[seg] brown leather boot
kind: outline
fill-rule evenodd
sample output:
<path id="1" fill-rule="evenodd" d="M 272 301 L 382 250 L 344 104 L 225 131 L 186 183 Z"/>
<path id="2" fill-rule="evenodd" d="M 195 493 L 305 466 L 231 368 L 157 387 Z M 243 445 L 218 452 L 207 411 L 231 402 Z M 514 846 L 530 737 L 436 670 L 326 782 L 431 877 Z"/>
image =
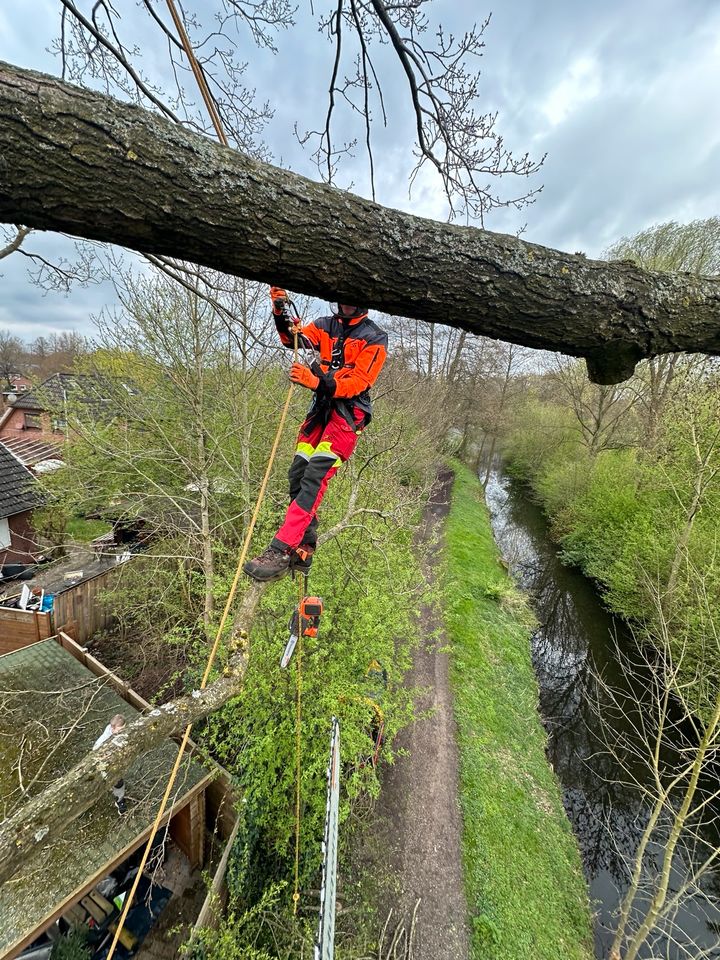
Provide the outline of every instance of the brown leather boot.
<path id="1" fill-rule="evenodd" d="M 258 582 L 269 582 L 281 579 L 290 569 L 291 557 L 289 549 L 280 549 L 271 544 L 266 550 L 256 557 L 246 562 L 243 567 L 244 572 Z"/>

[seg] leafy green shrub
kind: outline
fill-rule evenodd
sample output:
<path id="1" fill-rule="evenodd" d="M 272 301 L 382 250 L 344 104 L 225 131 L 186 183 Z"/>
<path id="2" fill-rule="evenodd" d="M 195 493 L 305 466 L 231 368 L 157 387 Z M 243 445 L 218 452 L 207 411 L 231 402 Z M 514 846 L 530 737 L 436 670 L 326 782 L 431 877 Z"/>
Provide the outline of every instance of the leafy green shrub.
<path id="1" fill-rule="evenodd" d="M 206 928 L 199 931 L 195 938 L 181 948 L 181 956 L 187 960 L 276 960 L 277 954 L 268 952 L 257 944 L 264 938 L 264 916 L 276 910 L 285 884 L 274 884 L 265 891 L 251 908 L 245 910 L 237 899 L 232 898 L 216 928 Z"/>
<path id="2" fill-rule="evenodd" d="M 377 555 L 366 536 L 329 542 L 313 568 L 313 589 L 326 600 L 318 639 L 303 641 L 302 672 L 302 873 L 305 880 L 316 879 L 325 814 L 326 776 L 331 716 L 337 716 L 341 724 L 342 753 L 345 764 L 340 821 L 347 819 L 351 801 L 361 793 L 378 794 L 379 782 L 372 766 L 359 761 L 372 755 L 374 708 L 379 693 L 366 673 L 373 658 L 386 669 L 389 681 L 379 704 L 385 716 L 387 742 L 384 757 L 392 759 L 392 738 L 412 715 L 411 692 L 401 686 L 402 677 L 409 664 L 421 572 L 405 530 L 383 542 L 384 570 L 358 584 L 348 578 L 342 561 L 351 556 L 355 569 L 377 564 Z M 243 792 L 241 840 L 231 870 L 236 891 L 244 896 L 256 895 L 271 879 L 288 878 L 294 855 L 296 692 L 298 650 L 288 670 L 280 672 L 279 663 L 288 635 L 289 614 L 297 598 L 297 585 L 287 580 L 264 595 L 259 623 L 251 636 L 252 651 L 243 695 L 208 720 L 203 740 L 237 779 Z"/>
<path id="3" fill-rule="evenodd" d="M 707 642 L 720 628 L 720 565 L 717 559 L 717 517 L 720 512 L 720 445 L 716 426 L 720 417 L 720 395 L 715 384 L 701 382 L 684 389 L 665 410 L 650 448 L 606 449 L 592 458 L 580 444 L 570 442 L 572 431 L 564 435 L 567 442 L 548 444 L 548 425 L 567 424 L 568 411 L 526 395 L 505 446 L 511 472 L 527 482 L 549 516 L 553 536 L 560 543 L 565 561 L 576 565 L 600 584 L 608 608 L 639 626 L 645 638 L 662 646 L 660 616 L 667 619 L 673 650 L 683 658 L 683 672 L 688 679 L 716 674 L 719 656 L 714 642 Z"/>
<path id="4" fill-rule="evenodd" d="M 92 955 L 92 951 L 87 942 L 88 936 L 88 930 L 84 927 L 79 926 L 72 928 L 70 932 L 54 943 L 50 957 L 50 960 L 90 960 Z"/>

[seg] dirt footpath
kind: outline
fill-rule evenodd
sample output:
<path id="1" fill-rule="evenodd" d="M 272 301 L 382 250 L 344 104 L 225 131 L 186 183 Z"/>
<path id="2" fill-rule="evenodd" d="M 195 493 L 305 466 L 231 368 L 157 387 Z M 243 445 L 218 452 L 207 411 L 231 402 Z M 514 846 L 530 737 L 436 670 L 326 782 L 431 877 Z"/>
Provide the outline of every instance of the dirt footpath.
<path id="1" fill-rule="evenodd" d="M 432 711 L 430 718 L 418 720 L 399 735 L 395 744 L 410 754 L 399 758 L 394 766 L 384 768 L 382 792 L 377 807 L 379 845 L 392 878 L 383 884 L 380 900 L 380 921 L 384 921 L 392 907 L 393 913 L 385 939 L 386 945 L 399 923 L 410 929 L 416 902 L 420 901 L 415 917 L 412 953 L 403 948 L 396 955 L 417 960 L 467 960 L 469 953 L 467 910 L 462 878 L 461 821 L 458 799 L 458 757 L 452 699 L 448 673 L 448 656 L 437 649 L 446 645 L 442 631 L 434 639 L 430 636 L 441 626 L 434 610 L 424 607 L 420 627 L 423 637 L 406 681 L 408 686 L 428 688 L 417 703 L 418 716 Z M 423 538 L 430 542 L 442 535 L 443 522 L 448 512 L 452 473 L 442 470 L 434 486 L 425 513 Z M 431 582 L 439 549 L 432 550 L 425 574 Z"/>

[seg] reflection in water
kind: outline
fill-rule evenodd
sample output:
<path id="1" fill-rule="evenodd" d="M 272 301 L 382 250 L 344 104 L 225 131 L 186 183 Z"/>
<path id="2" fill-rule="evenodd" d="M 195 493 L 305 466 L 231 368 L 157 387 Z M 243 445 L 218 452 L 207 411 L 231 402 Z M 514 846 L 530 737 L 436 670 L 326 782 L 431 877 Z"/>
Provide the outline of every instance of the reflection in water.
<path id="1" fill-rule="evenodd" d="M 629 866 L 651 812 L 638 784 L 650 784 L 650 769 L 641 761 L 642 751 L 637 733 L 639 713 L 647 702 L 650 685 L 647 671 L 640 664 L 629 671 L 616 652 L 635 648 L 627 629 L 604 610 L 591 583 L 578 571 L 563 566 L 547 533 L 547 524 L 540 510 L 525 499 L 508 478 L 494 470 L 487 485 L 486 496 L 495 537 L 513 576 L 531 595 L 539 626 L 532 638 L 532 657 L 540 688 L 540 710 L 549 736 L 548 756 L 562 784 L 566 811 L 577 837 L 596 914 L 596 957 L 607 958 L 615 913 L 629 880 Z M 642 960 L 720 957 L 719 870 L 709 872 L 683 902 L 672 917 L 672 933 L 662 930 L 640 950 Z M 701 829 L 703 849 L 684 849 L 672 878 L 672 890 L 677 890 L 687 878 L 688 866 L 702 861 L 720 842 L 720 832 L 709 820 Z M 648 853 L 644 882 L 649 887 L 662 865 L 662 848 L 657 842 Z M 613 687 L 622 710 L 606 690 Z M 612 753 L 604 743 L 610 738 L 616 747 Z M 667 823 L 659 828 L 659 842 Z"/>

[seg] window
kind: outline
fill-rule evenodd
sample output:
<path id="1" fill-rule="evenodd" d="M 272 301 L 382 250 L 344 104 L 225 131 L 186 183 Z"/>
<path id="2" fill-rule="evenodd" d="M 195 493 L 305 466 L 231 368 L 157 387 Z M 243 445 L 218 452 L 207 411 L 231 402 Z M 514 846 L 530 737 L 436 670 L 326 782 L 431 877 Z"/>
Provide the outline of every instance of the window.
<path id="1" fill-rule="evenodd" d="M 42 426 L 41 419 L 39 415 L 26 413 L 24 416 L 24 429 L 34 429 L 41 430 Z"/>
<path id="2" fill-rule="evenodd" d="M 66 432 L 67 428 L 67 421 L 62 418 L 54 418 L 52 422 L 52 427 L 53 431 Z"/>
<path id="3" fill-rule="evenodd" d="M 4 517 L 0 519 L 0 549 L 8 548 L 11 544 L 11 537 L 8 520 L 8 519 Z"/>

